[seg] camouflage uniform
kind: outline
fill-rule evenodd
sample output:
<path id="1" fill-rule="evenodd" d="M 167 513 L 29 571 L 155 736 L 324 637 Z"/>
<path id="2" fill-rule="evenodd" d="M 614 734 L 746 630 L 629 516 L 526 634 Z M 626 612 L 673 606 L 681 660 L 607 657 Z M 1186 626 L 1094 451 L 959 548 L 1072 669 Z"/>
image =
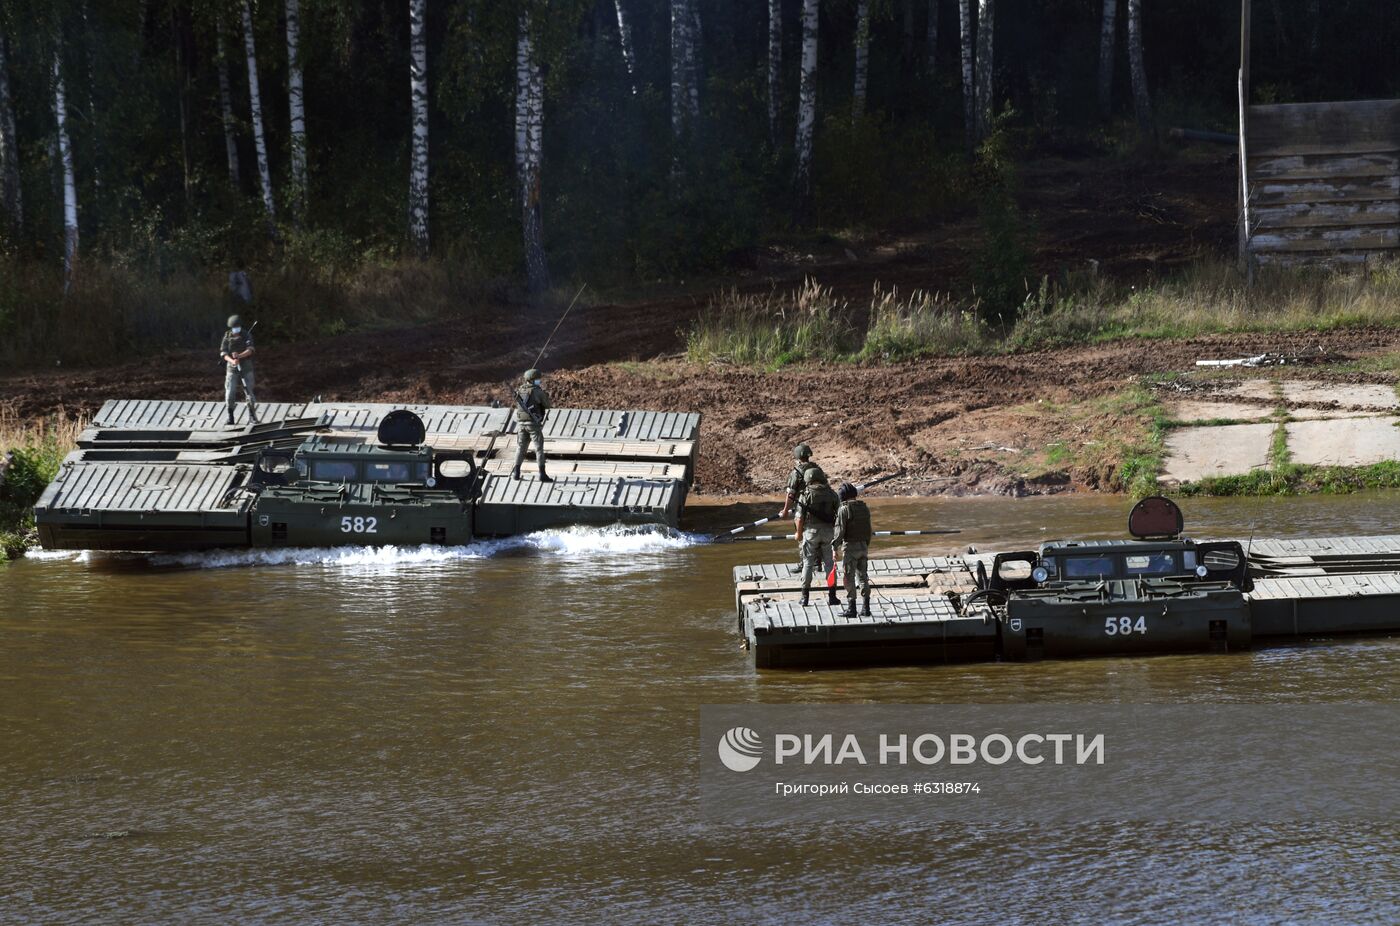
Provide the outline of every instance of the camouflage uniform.
<path id="1" fill-rule="evenodd" d="M 820 473 L 820 467 L 808 460 L 799 460 L 794 466 L 787 483 L 786 492 L 785 507 L 795 506 L 799 497 L 804 491 L 806 483 L 805 479 L 806 473 L 810 470 L 815 470 Z M 802 538 L 798 537 L 798 552 L 799 564 L 804 559 Z"/>
<path id="2" fill-rule="evenodd" d="M 241 383 L 248 408 L 250 421 L 257 423 L 256 402 L 254 391 L 254 362 L 252 357 L 247 357 L 234 364 L 225 363 L 225 398 L 229 421 L 233 421 L 237 389 Z M 253 342 L 251 332 L 245 329 L 236 334 L 230 328 L 224 335 L 220 345 L 220 356 L 225 357 L 253 349 Z"/>
<path id="3" fill-rule="evenodd" d="M 546 460 L 544 448 L 543 422 L 550 406 L 550 400 L 544 389 L 533 381 L 528 380 L 514 389 L 517 400 L 514 404 L 515 417 L 517 426 L 517 452 L 513 472 L 517 479 L 529 446 L 533 441 L 540 476 L 546 479 Z"/>
<path id="4" fill-rule="evenodd" d="M 839 505 L 832 490 L 824 482 L 810 482 L 798 500 L 798 515 L 802 518 L 804 528 L 801 539 L 803 596 L 805 602 L 811 585 L 813 575 L 820 564 L 823 578 L 834 568 L 833 546 L 835 513 Z M 829 589 L 829 603 L 837 603 L 835 589 Z M 830 515 L 824 517 L 823 509 Z"/>
<path id="5" fill-rule="evenodd" d="M 869 543 L 873 536 L 871 517 L 868 507 L 863 501 L 852 499 L 842 502 L 836 518 L 833 544 L 842 548 L 842 564 L 848 604 L 848 614 L 854 611 L 857 582 L 863 601 L 863 613 L 868 615 L 871 590 L 868 572 L 868 557 Z"/>

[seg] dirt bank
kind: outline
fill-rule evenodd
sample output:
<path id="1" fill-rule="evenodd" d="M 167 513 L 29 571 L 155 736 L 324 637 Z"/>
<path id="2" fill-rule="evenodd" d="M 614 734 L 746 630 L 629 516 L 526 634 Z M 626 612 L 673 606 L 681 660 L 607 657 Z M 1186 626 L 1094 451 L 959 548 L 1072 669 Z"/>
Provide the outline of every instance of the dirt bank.
<path id="1" fill-rule="evenodd" d="M 571 354 L 585 359 L 551 375 L 549 386 L 559 404 L 589 407 L 635 407 L 698 411 L 704 415 L 697 489 L 706 494 L 772 492 L 784 483 L 792 443 L 808 441 L 829 473 L 844 479 L 903 469 L 906 476 L 883 487 L 890 494 L 1040 493 L 1118 488 L 1117 468 L 1146 438 L 1142 394 L 1143 377 L 1189 370 L 1198 358 L 1296 352 L 1305 346 L 1339 358 L 1400 350 L 1400 330 L 1364 329 L 1307 335 L 1242 335 L 1114 344 L 995 357 L 953 358 L 866 367 L 840 364 L 763 372 L 723 365 L 698 366 L 672 356 L 640 361 L 601 359 L 609 351 L 628 357 L 626 332 L 603 319 L 620 317 L 590 309 L 588 324 L 575 334 L 591 347 Z M 519 350 L 486 359 L 468 347 L 473 333 L 450 325 L 350 337 L 304 347 L 265 348 L 258 371 L 266 400 L 345 399 L 409 402 L 485 402 L 505 396 L 501 383 L 531 358 Z M 108 397 L 217 398 L 221 393 L 220 369 L 212 352 L 180 354 L 98 370 L 35 373 L 0 379 L 0 397 L 20 417 L 91 413 Z M 1394 374 L 1362 375 L 1362 379 L 1388 381 Z"/>

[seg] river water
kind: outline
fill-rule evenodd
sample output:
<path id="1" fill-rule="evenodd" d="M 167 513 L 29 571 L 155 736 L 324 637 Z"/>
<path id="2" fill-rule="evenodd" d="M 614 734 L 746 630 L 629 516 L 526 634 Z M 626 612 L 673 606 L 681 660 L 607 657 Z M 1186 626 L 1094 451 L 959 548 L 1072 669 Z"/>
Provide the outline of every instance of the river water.
<path id="1" fill-rule="evenodd" d="M 789 543 L 698 545 L 691 538 L 568 532 L 448 551 L 312 551 L 172 557 L 45 555 L 0 568 L 0 923 L 452 922 L 819 923 L 1394 923 L 1400 920 L 1400 828 L 1388 820 L 1369 825 L 1003 825 L 725 826 L 698 823 L 698 706 L 734 702 L 1400 701 L 1400 638 L 1328 641 L 1229 655 L 758 674 L 738 642 L 729 574 L 734 564 L 785 559 Z M 1008 550 L 1059 536 L 1120 536 L 1128 505 L 1116 498 L 898 500 L 875 505 L 877 528 L 962 527 L 963 536 L 880 543 L 875 555 L 944 553 L 967 543 Z M 1187 502 L 1188 526 L 1196 536 L 1292 536 L 1393 532 L 1400 495 Z M 694 506 L 692 521 L 706 530 L 752 516 L 747 508 Z"/>

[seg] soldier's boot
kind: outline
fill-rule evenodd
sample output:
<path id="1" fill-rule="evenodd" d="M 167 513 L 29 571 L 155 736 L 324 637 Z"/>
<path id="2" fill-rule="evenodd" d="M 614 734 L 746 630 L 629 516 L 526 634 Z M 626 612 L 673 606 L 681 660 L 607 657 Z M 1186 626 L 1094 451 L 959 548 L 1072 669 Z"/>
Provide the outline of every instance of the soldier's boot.
<path id="1" fill-rule="evenodd" d="M 550 483 L 555 482 L 553 478 L 547 475 L 544 465 L 542 464 L 539 468 L 539 481 L 545 483 Z"/>
<path id="2" fill-rule="evenodd" d="M 862 596 L 861 611 L 860 612 L 861 616 L 871 616 L 870 603 L 870 594 L 866 594 Z M 854 606 L 854 602 L 852 602 L 852 609 Z"/>
<path id="3" fill-rule="evenodd" d="M 236 426 L 235 415 L 233 408 L 230 406 L 227 410 L 227 418 L 226 422 L 228 426 Z"/>
<path id="4" fill-rule="evenodd" d="M 803 608 L 809 606 L 809 587 L 803 586 L 800 604 Z"/>
<path id="5" fill-rule="evenodd" d="M 839 606 L 840 604 L 839 598 L 835 589 L 830 587 L 828 589 L 828 603 L 833 606 Z"/>
<path id="6" fill-rule="evenodd" d="M 518 465 L 512 469 L 511 474 L 511 478 L 517 481 L 521 479 L 521 473 L 520 468 Z"/>
<path id="7" fill-rule="evenodd" d="M 249 416 L 249 420 L 251 424 L 256 424 L 261 423 L 256 412 L 256 407 L 255 403 L 250 401 L 247 404 Z"/>
<path id="8" fill-rule="evenodd" d="M 856 618 L 856 604 L 855 599 L 852 595 L 847 601 L 846 608 L 843 615 L 848 618 Z"/>

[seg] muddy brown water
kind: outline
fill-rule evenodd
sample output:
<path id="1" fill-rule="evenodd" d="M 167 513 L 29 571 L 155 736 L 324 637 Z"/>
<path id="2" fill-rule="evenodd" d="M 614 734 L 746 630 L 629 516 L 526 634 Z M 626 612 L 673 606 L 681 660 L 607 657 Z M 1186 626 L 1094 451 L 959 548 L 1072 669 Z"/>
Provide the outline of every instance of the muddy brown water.
<path id="1" fill-rule="evenodd" d="M 736 635 L 729 570 L 735 564 L 784 558 L 788 543 L 699 546 L 684 539 L 577 532 L 450 551 L 330 551 L 166 557 L 96 555 L 27 559 L 0 571 L 0 923 L 208 922 L 1063 923 L 1395 923 L 1400 830 L 1391 820 L 1368 825 L 1139 825 L 717 826 L 698 823 L 696 728 L 700 704 L 741 702 L 1400 701 L 1400 638 L 1318 641 L 1237 655 L 756 674 Z M 1119 536 L 1127 504 L 1113 497 L 888 501 L 875 506 L 880 527 L 962 526 L 960 538 L 879 545 L 879 554 L 945 553 L 964 543 L 1007 549 L 1058 536 Z M 1187 502 L 1188 525 L 1198 536 L 1290 536 L 1393 532 L 1400 494 L 1330 498 Z M 692 525 L 713 529 L 755 509 L 712 504 L 692 509 Z"/>

